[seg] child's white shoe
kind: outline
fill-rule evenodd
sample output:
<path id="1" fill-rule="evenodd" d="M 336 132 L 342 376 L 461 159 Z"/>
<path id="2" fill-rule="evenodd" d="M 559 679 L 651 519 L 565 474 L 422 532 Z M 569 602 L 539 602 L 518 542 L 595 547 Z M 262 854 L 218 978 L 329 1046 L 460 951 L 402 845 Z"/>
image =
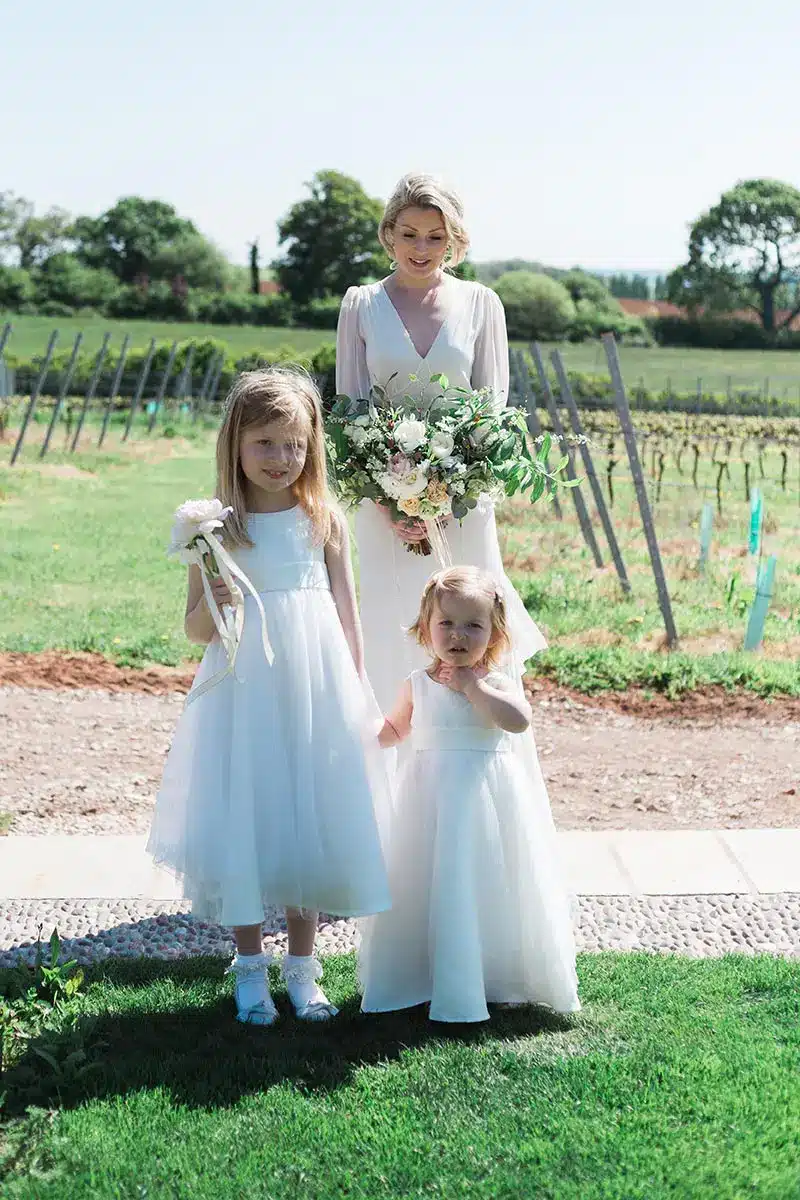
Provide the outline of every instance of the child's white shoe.
<path id="1" fill-rule="evenodd" d="M 286 954 L 283 960 L 282 975 L 286 983 L 288 993 L 298 1019 L 317 1022 L 328 1020 L 338 1014 L 338 1009 L 330 1003 L 316 981 L 322 977 L 323 969 L 318 960 L 312 956 L 295 956 Z"/>
<path id="2" fill-rule="evenodd" d="M 236 954 L 230 965 L 226 970 L 226 974 L 233 974 L 235 979 L 235 997 L 237 1009 L 237 1020 L 243 1023 L 265 1026 L 270 1026 L 276 1021 L 278 1014 L 270 993 L 267 971 L 271 961 L 271 955 L 262 952 L 250 955 Z"/>

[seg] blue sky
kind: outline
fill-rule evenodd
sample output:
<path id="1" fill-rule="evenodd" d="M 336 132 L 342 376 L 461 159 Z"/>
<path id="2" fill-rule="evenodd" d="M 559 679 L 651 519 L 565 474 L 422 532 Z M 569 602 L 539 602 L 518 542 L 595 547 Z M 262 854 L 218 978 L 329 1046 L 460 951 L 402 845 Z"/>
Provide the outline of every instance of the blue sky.
<path id="1" fill-rule="evenodd" d="M 245 262 L 248 241 L 258 235 L 265 259 L 276 253 L 276 223 L 318 169 L 330 167 L 355 175 L 373 195 L 384 198 L 405 170 L 432 170 L 456 186 L 465 201 L 475 260 L 522 256 L 564 266 L 668 269 L 684 256 L 687 224 L 738 179 L 768 175 L 800 185 L 800 133 L 793 94 L 800 29 L 800 5 L 773 0 L 765 17 L 743 0 L 677 0 L 658 6 L 623 0 L 542 4 L 521 0 L 438 0 L 437 4 L 307 0 L 295 4 L 234 0 L 224 4 L 139 0 L 138 4 L 40 1 L 3 6 L 0 15 L 0 75 L 4 100 L 0 163 L 0 187 L 73 212 L 100 213 L 124 193 L 164 198 L 189 217 L 235 261 Z"/>

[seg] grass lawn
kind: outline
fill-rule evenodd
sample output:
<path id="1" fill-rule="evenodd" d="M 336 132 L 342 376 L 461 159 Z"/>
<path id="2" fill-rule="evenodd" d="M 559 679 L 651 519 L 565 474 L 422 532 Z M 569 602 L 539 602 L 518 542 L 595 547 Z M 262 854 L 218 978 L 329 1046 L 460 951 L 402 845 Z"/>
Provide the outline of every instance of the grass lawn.
<path id="1" fill-rule="evenodd" d="M 611 953 L 578 958 L 584 1011 L 570 1019 L 536 1008 L 497 1012 L 489 1025 L 440 1027 L 427 1022 L 423 1009 L 371 1018 L 359 1014 L 352 956 L 329 960 L 325 982 L 343 1014 L 331 1027 L 299 1026 L 276 988 L 282 1023 L 272 1030 L 248 1029 L 234 1022 L 230 987 L 219 960 L 110 963 L 90 971 L 82 1021 L 93 1022 L 66 1035 L 54 1053 L 59 1074 L 31 1048 L 3 1078 L 6 1100 L 0 1132 L 0 1187 L 7 1200 L 88 1200 L 190 1197 L 194 1200 L 428 1197 L 559 1200 L 737 1200 L 744 1196 L 784 1200 L 800 1195 L 800 1028 L 798 963 L 731 956 L 715 961 Z M 71 1049 L 82 1043 L 91 1066 L 82 1076 L 62 1065 Z"/>
<path id="2" fill-rule="evenodd" d="M 335 332 L 303 329 L 275 328 L 134 320 L 114 320 L 99 316 L 88 318 L 78 316 L 59 318 L 35 316 L 0 317 L 0 329 L 8 319 L 14 327 L 6 349 L 8 353 L 20 359 L 43 354 L 53 329 L 58 329 L 60 334 L 56 349 L 69 349 L 78 331 L 83 332 L 82 351 L 93 352 L 100 348 L 104 332 L 111 331 L 113 345 L 118 348 L 125 334 L 129 334 L 133 347 L 147 347 L 151 338 L 183 341 L 192 338 L 216 338 L 229 344 L 233 351 L 273 350 L 279 346 L 290 346 L 300 351 L 314 350 L 322 343 L 335 341 Z"/>
<path id="3" fill-rule="evenodd" d="M 780 489 L 777 449 L 770 445 L 764 455 L 765 479 L 758 479 L 766 502 L 763 553 L 778 555 L 777 585 L 767 618 L 763 650 L 757 655 L 740 653 L 754 589 L 756 562 L 746 551 L 749 515 L 740 463 L 731 458 L 731 477 L 724 487 L 722 515 L 716 514 L 710 567 L 702 576 L 697 568 L 700 512 L 704 501 L 715 502 L 713 469 L 707 455 L 702 459 L 697 489 L 670 464 L 665 474 L 660 502 L 650 481 L 659 538 L 683 654 L 661 654 L 664 628 L 631 481 L 621 467 L 617 468 L 613 520 L 634 592 L 623 597 L 596 519 L 595 525 L 606 565 L 597 569 L 582 538 L 569 495 L 562 495 L 563 522 L 546 503 L 511 502 L 500 509 L 501 536 L 508 570 L 553 646 L 535 665 L 584 691 L 636 682 L 670 691 L 706 682 L 741 683 L 764 694 L 776 690 L 800 695 L 800 511 L 794 465 L 786 493 Z M 44 426 L 36 425 L 16 466 L 8 466 L 14 431 L 0 447 L 0 605 L 0 650 L 27 651 L 50 649 L 96 651 L 128 664 L 176 663 L 200 654 L 183 637 L 184 574 L 165 554 L 174 508 L 186 498 L 212 493 L 213 429 L 199 429 L 189 436 L 147 438 L 141 431 L 126 445 L 114 431 L 99 454 L 90 435 L 76 456 L 64 453 L 62 432 L 54 438 L 55 449 L 42 464 L 36 454 Z"/>
<path id="4" fill-rule="evenodd" d="M 128 332 L 134 346 L 146 346 L 151 338 L 182 341 L 194 337 L 214 337 L 228 343 L 234 351 L 269 350 L 288 345 L 306 353 L 335 340 L 335 331 L 124 320 L 79 317 L 55 318 L 32 316 L 0 317 L 0 326 L 9 318 L 14 326 L 7 352 L 23 359 L 43 352 L 53 328 L 60 330 L 59 349 L 69 346 L 79 330 L 84 333 L 83 349 L 90 352 L 99 348 L 104 332 L 110 330 L 116 346 Z M 694 390 L 701 378 L 705 390 L 726 391 L 729 377 L 733 388 L 763 389 L 768 380 L 770 394 L 795 401 L 800 414 L 800 351 L 755 351 L 701 350 L 661 347 L 644 348 L 621 347 L 620 354 L 624 377 L 630 389 L 640 383 L 660 390 L 670 378 L 675 390 Z M 546 352 L 558 347 L 569 369 L 608 375 L 604 350 L 599 342 L 545 346 Z"/>

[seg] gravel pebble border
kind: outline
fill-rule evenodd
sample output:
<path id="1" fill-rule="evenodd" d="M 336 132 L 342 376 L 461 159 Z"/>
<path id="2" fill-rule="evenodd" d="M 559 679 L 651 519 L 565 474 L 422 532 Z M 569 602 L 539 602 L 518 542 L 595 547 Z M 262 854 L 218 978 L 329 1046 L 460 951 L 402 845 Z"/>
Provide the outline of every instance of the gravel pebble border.
<path id="1" fill-rule="evenodd" d="M 775 895 L 726 895 L 634 897 L 622 896 L 577 897 L 574 908 L 577 947 L 580 951 L 635 950 L 712 958 L 732 951 L 747 954 L 765 953 L 788 958 L 800 958 L 800 893 Z M 45 940 L 57 926 L 62 942 L 62 958 L 76 958 L 83 965 L 113 957 L 171 959 L 197 955 L 231 955 L 233 943 L 228 929 L 193 918 L 184 901 L 106 900 L 6 900 L 0 919 L 0 968 L 34 960 L 38 925 Z M 321 919 L 316 947 L 320 954 L 346 953 L 356 946 L 357 932 L 354 920 Z M 286 951 L 285 921 L 277 911 L 268 913 L 264 928 L 264 947 L 280 955 Z"/>

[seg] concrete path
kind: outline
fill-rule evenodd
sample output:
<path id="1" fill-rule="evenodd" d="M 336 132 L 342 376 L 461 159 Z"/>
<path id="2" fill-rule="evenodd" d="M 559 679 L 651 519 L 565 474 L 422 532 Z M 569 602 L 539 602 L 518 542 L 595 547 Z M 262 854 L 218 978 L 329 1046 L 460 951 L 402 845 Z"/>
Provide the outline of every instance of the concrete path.
<path id="1" fill-rule="evenodd" d="M 760 829 L 752 830 L 559 832 L 559 843 L 569 886 L 577 896 L 694 896 L 736 894 L 753 896 L 800 892 L 800 829 Z M 0 900 L 41 899 L 131 899 L 175 901 L 181 893 L 169 873 L 155 869 L 146 853 L 144 836 L 115 835 L 83 836 L 10 836 L 0 839 Z"/>

